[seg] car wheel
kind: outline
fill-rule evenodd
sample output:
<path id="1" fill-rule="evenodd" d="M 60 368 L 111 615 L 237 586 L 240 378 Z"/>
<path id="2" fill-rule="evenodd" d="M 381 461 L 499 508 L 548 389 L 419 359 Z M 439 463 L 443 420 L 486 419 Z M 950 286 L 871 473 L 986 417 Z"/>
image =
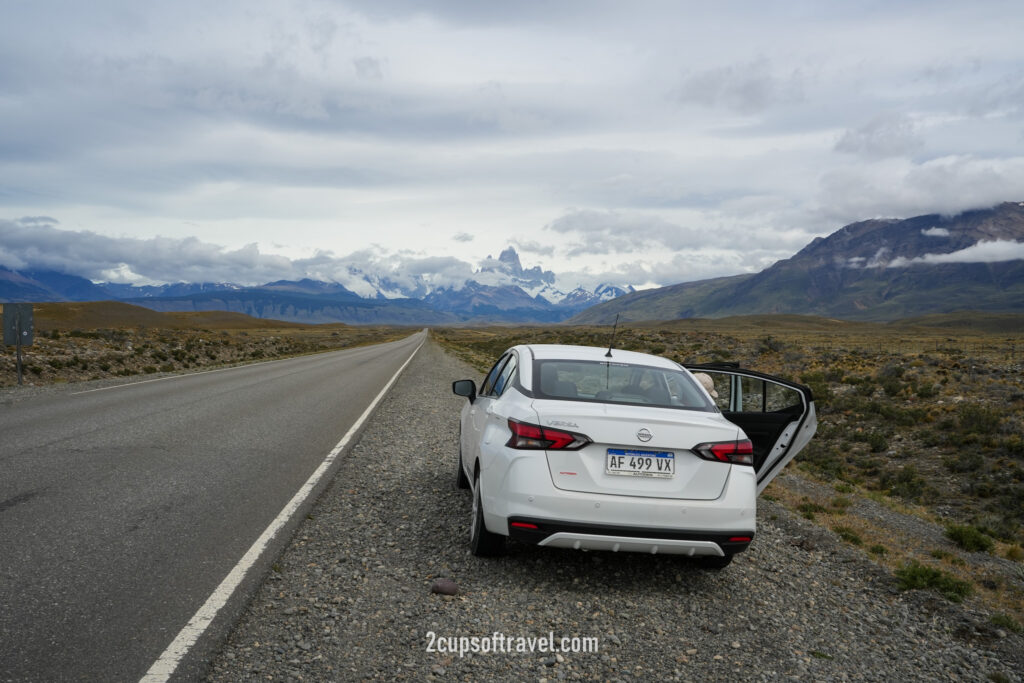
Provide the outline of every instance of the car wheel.
<path id="1" fill-rule="evenodd" d="M 723 556 L 706 556 L 699 558 L 698 562 L 700 567 L 704 569 L 717 571 L 723 569 L 729 565 L 733 558 L 733 554 L 727 554 Z"/>
<path id="2" fill-rule="evenodd" d="M 504 551 L 506 538 L 501 535 L 492 533 L 487 530 L 484 521 L 481 494 L 480 478 L 478 473 L 474 480 L 471 524 L 470 529 L 470 542 L 471 552 L 477 556 L 484 557 L 501 555 Z"/>
<path id="3" fill-rule="evenodd" d="M 458 453 L 456 483 L 458 489 L 464 489 L 470 488 L 470 482 L 464 471 L 462 461 L 462 456 L 461 445 Z"/>

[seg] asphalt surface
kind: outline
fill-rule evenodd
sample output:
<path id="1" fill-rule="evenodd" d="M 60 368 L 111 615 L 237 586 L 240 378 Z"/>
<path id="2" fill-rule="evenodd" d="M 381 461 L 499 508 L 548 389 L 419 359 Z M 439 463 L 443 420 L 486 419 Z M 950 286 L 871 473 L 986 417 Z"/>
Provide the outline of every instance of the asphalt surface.
<path id="1" fill-rule="evenodd" d="M 69 680 L 138 681 L 246 551 L 286 505 L 421 342 L 422 333 L 398 342 L 82 392 L 86 387 L 0 406 L 0 681 Z M 294 528 L 297 519 L 279 533 L 240 590 L 178 668 L 175 679 L 192 679 L 202 674 L 207 659 L 255 586 Z"/>

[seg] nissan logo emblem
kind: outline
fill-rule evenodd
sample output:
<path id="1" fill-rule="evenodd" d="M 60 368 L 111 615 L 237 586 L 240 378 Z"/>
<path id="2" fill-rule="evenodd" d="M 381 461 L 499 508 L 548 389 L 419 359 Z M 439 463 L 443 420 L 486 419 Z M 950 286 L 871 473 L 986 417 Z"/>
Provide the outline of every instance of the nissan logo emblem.
<path id="1" fill-rule="evenodd" d="M 645 428 L 641 428 L 636 434 L 637 438 L 643 442 L 647 442 L 651 440 L 653 436 L 649 430 Z"/>

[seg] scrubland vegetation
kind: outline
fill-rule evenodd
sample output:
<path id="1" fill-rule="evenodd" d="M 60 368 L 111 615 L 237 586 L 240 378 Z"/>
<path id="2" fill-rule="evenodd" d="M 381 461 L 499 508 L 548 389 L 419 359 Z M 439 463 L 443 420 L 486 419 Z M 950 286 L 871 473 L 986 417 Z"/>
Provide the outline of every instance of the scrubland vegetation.
<path id="1" fill-rule="evenodd" d="M 682 362 L 735 361 L 746 367 L 805 383 L 813 390 L 819 423 L 817 436 L 788 469 L 816 486 L 797 486 L 792 474 L 779 476 L 763 494 L 826 528 L 896 572 L 901 588 L 931 587 L 948 598 L 960 600 L 978 590 L 1012 624 L 1020 624 L 1024 614 L 1024 434 L 1024 341 L 1018 322 L 950 319 L 951 327 L 845 323 L 814 318 L 768 317 L 630 325 L 617 331 L 614 347 L 657 354 Z M 609 345 L 611 328 L 547 327 L 528 329 L 448 329 L 435 331 L 435 338 L 483 372 L 504 349 L 519 342 Z M 945 531 L 936 538 L 923 537 L 861 510 L 872 503 L 895 513 L 929 521 Z"/>
<path id="2" fill-rule="evenodd" d="M 301 355 L 396 339 L 409 335 L 412 330 L 386 327 L 352 327 L 344 325 L 306 325 L 259 319 L 228 313 L 158 313 L 123 304 L 104 303 L 37 304 L 35 314 L 35 340 L 33 346 L 23 347 L 23 382 L 33 384 L 48 384 L 192 370 Z M 0 387 L 17 385 L 15 348 L 0 346 Z"/>

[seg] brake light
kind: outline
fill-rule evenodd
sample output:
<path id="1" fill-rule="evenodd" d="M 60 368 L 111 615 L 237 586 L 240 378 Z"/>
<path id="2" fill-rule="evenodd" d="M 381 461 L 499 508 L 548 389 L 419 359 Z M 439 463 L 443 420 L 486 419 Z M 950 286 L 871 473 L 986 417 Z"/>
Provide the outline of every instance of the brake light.
<path id="1" fill-rule="evenodd" d="M 525 450 L 578 450 L 593 441 L 584 435 L 540 426 L 509 419 L 508 424 L 512 434 L 506 445 L 511 448 Z"/>
<path id="2" fill-rule="evenodd" d="M 703 443 L 693 447 L 692 451 L 706 460 L 736 464 L 747 465 L 753 465 L 753 448 L 750 439 L 709 443 Z"/>

